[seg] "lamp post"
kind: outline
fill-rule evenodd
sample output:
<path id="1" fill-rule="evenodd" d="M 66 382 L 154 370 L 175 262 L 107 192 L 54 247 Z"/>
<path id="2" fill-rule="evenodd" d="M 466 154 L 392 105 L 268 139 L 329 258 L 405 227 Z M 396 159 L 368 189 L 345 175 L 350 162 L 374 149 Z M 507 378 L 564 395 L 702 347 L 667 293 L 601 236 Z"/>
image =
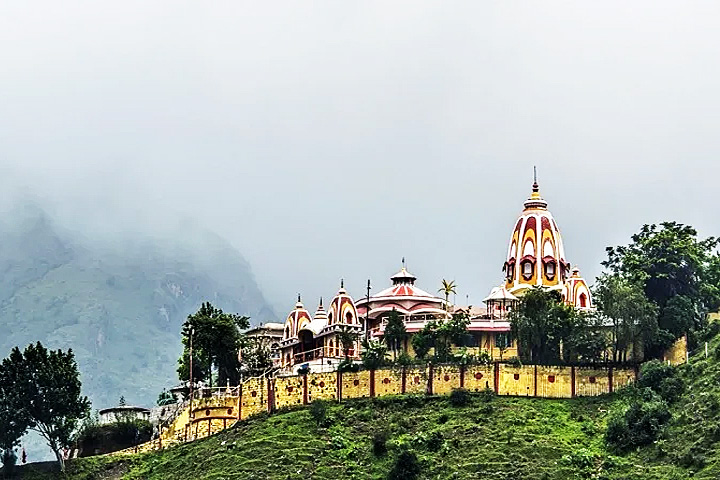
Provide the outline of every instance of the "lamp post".
<path id="1" fill-rule="evenodd" d="M 371 282 L 369 278 L 367 282 L 366 299 L 366 313 L 365 338 L 365 342 L 367 342 L 369 338 L 369 322 L 370 302 L 370 298 Z"/>

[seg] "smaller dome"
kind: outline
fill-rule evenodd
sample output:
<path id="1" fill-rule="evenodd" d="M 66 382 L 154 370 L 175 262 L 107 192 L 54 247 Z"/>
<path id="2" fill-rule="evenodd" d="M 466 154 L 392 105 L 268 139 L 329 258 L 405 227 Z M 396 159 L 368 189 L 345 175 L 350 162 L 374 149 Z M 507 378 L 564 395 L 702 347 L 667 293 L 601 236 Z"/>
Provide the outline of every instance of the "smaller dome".
<path id="1" fill-rule="evenodd" d="M 417 277 L 407 271 L 404 265 L 401 270 L 397 273 L 390 277 L 394 285 L 405 284 L 414 285 L 415 281 L 416 281 Z"/>
<path id="2" fill-rule="evenodd" d="M 309 313 L 302 304 L 300 295 L 298 295 L 298 300 L 295 306 L 295 309 L 290 312 L 286 320 L 284 329 L 283 340 L 297 337 L 299 330 L 309 324 L 312 320 Z"/>
<path id="3" fill-rule="evenodd" d="M 354 301 L 344 288 L 344 283 L 341 279 L 341 284 L 340 288 L 335 296 L 332 300 L 329 308 L 328 319 L 328 325 L 342 324 L 351 325 L 358 325 L 359 323 L 357 310 Z"/>
<path id="4" fill-rule="evenodd" d="M 592 302 L 591 292 L 587 283 L 583 277 L 580 274 L 579 268 L 576 266 L 572 268 L 572 274 L 565 283 L 562 290 L 562 296 L 565 302 L 582 310 L 590 310 L 594 308 Z"/>

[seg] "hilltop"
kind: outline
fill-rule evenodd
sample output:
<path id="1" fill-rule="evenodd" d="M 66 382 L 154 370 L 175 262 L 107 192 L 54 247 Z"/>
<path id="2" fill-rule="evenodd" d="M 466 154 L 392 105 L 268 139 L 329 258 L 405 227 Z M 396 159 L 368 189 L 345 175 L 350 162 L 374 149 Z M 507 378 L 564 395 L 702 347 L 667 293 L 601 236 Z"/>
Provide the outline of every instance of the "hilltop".
<path id="1" fill-rule="evenodd" d="M 704 359 L 704 349 L 693 356 L 690 364 L 678 367 L 678 375 L 686 384 L 685 393 L 671 405 L 672 418 L 656 442 L 624 454 L 610 451 L 603 438 L 608 418 L 614 410 L 621 409 L 628 399 L 624 392 L 598 397 L 561 400 L 501 397 L 483 394 L 473 395 L 468 405 L 455 406 L 449 397 L 404 396 L 347 401 L 341 404 L 327 404 L 325 409 L 313 406 L 250 419 L 212 437 L 155 453 L 120 458 L 102 457 L 78 460 L 70 464 L 70 480 L 102 478 L 146 479 L 205 478 L 282 479 L 295 478 L 341 478 L 364 479 L 386 478 L 400 451 L 416 453 L 421 479 L 521 478 L 541 480 L 595 478 L 608 480 L 715 479 L 720 475 L 720 337 L 714 337 L 709 346 L 710 358 Z M 28 468 L 26 478 L 45 478 L 41 473 L 33 474 Z"/>

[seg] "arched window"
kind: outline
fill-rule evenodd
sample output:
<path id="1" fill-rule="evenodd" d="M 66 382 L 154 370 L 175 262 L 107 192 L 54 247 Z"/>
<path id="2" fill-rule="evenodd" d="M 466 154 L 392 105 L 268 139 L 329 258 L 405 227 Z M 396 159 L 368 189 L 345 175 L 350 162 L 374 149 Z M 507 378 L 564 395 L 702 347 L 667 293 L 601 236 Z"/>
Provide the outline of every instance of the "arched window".
<path id="1" fill-rule="evenodd" d="M 351 312 L 349 310 L 346 314 L 346 322 L 347 324 L 351 324 L 353 319 L 353 316 Z"/>
<path id="2" fill-rule="evenodd" d="M 552 260 L 551 260 L 546 263 L 545 264 L 545 273 L 546 277 L 550 280 L 553 280 L 556 273 L 556 266 L 554 261 Z"/>
<path id="3" fill-rule="evenodd" d="M 334 323 L 333 322 L 333 314 L 331 311 L 328 316 L 329 325 L 330 324 Z"/>
<path id="4" fill-rule="evenodd" d="M 581 293 L 579 297 L 580 307 L 582 308 L 586 308 L 587 306 L 587 296 L 584 294 L 586 293 Z"/>
<path id="5" fill-rule="evenodd" d="M 525 280 L 529 280 L 532 277 L 533 273 L 533 263 L 529 261 L 526 261 L 522 263 L 522 274 L 525 279 Z"/>

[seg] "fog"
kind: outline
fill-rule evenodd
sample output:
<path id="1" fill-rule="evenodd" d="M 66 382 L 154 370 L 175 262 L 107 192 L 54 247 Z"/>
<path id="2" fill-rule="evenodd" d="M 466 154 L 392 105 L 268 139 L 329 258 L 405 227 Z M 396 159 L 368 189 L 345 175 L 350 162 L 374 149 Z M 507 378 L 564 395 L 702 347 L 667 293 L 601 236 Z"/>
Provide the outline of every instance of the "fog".
<path id="1" fill-rule="evenodd" d="M 362 296 L 368 277 L 379 292 L 405 257 L 420 286 L 434 293 L 443 277 L 458 282 L 458 303 L 478 303 L 499 281 L 510 231 L 530 191 L 533 165 L 537 165 L 541 191 L 563 232 L 567 257 L 590 281 L 600 272 L 605 246 L 623 243 L 644 223 L 675 220 L 695 226 L 704 235 L 720 234 L 720 217 L 717 213 L 720 141 L 720 5 L 716 2 L 238 2 L 148 2 L 26 1 L 0 3 L 0 196 L 5 204 L 26 197 L 38 198 L 65 226 L 110 240 L 122 235 L 151 234 L 179 222 L 189 228 L 210 228 L 231 242 L 249 260 L 262 291 L 281 315 L 293 306 L 298 291 L 312 309 L 320 296 L 333 296 L 342 277 L 353 296 Z"/>

